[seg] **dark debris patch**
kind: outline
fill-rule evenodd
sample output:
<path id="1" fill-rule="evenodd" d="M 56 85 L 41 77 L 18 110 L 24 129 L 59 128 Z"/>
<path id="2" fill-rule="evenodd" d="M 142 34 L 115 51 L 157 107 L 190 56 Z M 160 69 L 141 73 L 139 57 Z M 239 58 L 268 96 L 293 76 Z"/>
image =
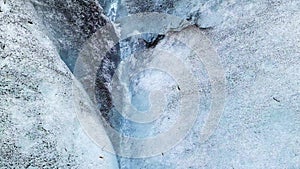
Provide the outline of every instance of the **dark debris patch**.
<path id="1" fill-rule="evenodd" d="M 0 42 L 0 47 L 3 51 L 5 49 L 6 45 L 4 43 Z"/>
<path id="2" fill-rule="evenodd" d="M 175 4 L 177 0 L 166 0 L 162 1 L 148 0 L 126 0 L 125 2 L 128 9 L 129 13 L 134 14 L 134 13 L 147 12 L 164 12 L 169 13 L 173 10 L 174 10 Z"/>
<path id="3" fill-rule="evenodd" d="M 166 36 L 164 35 L 158 35 L 154 40 L 149 42 L 145 40 L 144 40 L 146 48 L 155 48 L 159 42 L 160 41 Z"/>
<path id="4" fill-rule="evenodd" d="M 280 100 L 276 99 L 278 98 L 273 97 L 273 101 L 274 100 L 279 103 L 280 103 Z"/>

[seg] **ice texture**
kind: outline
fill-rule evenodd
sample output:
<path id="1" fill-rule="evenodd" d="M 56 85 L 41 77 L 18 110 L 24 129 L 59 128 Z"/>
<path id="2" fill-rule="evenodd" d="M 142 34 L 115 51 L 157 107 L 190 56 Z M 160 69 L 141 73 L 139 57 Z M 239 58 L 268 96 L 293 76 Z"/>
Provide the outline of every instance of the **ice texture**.
<path id="1" fill-rule="evenodd" d="M 102 150 L 101 147 L 96 146 L 84 132 L 77 119 L 74 107 L 73 94 L 72 90 L 74 77 L 71 72 L 60 58 L 59 52 L 54 43 L 47 35 L 46 29 L 43 25 L 43 21 L 36 12 L 33 4 L 28 1 L 11 0 L 13 1 L 6 1 L 5 5 L 7 10 L 3 10 L 1 0 L 0 25 L 0 40 L 1 44 L 0 53 L 0 168 L 111 168 L 118 168 L 117 160 L 115 156 Z"/>
<path id="2" fill-rule="evenodd" d="M 119 1 L 123 8 L 120 12 L 120 18 L 130 14 L 141 12 L 162 12 L 172 14 L 192 22 L 202 29 L 212 42 L 218 53 L 226 73 L 227 90 L 226 99 L 226 105 L 219 125 L 213 136 L 206 142 L 202 144 L 198 143 L 200 126 L 198 121 L 192 131 L 181 143 L 168 152 L 152 158 L 133 159 L 121 158 L 121 168 L 145 168 L 149 169 L 166 168 L 274 168 L 300 168 L 300 128 L 299 107 L 300 99 L 299 95 L 300 87 L 299 47 L 298 43 L 300 38 L 299 27 L 299 2 L 275 0 L 265 1 L 187 1 L 183 0 L 175 1 L 144 1 L 134 0 L 132 1 Z M 150 27 L 146 23 L 144 27 Z"/>
<path id="3" fill-rule="evenodd" d="M 226 169 L 239 168 L 246 169 L 259 168 L 283 168 L 296 169 L 300 168 L 300 50 L 299 46 L 300 36 L 300 2 L 295 0 L 240 1 L 232 0 L 225 1 L 217 0 L 212 1 L 202 0 L 102 0 L 98 2 L 91 0 L 55 0 L 51 1 L 33 0 L 29 1 L 11 0 L 2 0 L 0 4 L 0 155 L 0 168 L 82 168 L 161 169 L 180 169 L 184 168 L 199 169 L 222 168 Z M 123 27 L 118 24 L 122 17 L 141 12 L 161 12 L 179 17 L 200 29 L 209 39 L 216 50 L 226 73 L 226 104 L 218 126 L 213 135 L 204 143 L 199 142 L 201 128 L 206 115 L 201 113 L 192 129 L 185 139 L 169 151 L 164 152 L 157 156 L 146 158 L 125 158 L 106 152 L 92 141 L 77 120 L 72 97 L 73 77 L 72 73 L 80 48 L 93 34 L 110 20 L 116 24 L 116 32 Z M 162 47 L 184 58 L 193 57 L 181 44 L 170 43 L 168 30 L 163 34 L 145 34 L 125 39 L 118 44 L 115 53 L 108 53 L 111 57 L 106 57 L 103 69 L 99 68 L 97 97 L 102 112 L 108 112 L 111 108 L 111 97 L 106 83 L 110 81 L 113 70 L 105 68 L 125 60 L 133 54 L 146 50 L 154 51 Z M 135 124 L 118 115 L 113 114 L 102 114 L 107 121 L 119 131 L 126 135 L 138 137 L 145 137 L 166 131 L 176 121 L 176 112 L 152 125 L 144 126 Z M 174 86 L 169 76 L 158 73 L 159 77 L 142 74 L 137 83 L 127 83 L 130 92 L 131 100 L 138 109 L 149 109 L 147 90 L 153 90 L 148 86 L 139 86 L 138 82 L 145 80 L 153 81 L 153 76 L 161 82 L 167 82 Z M 203 93 L 198 106 L 205 112 L 209 109 L 210 89 L 208 76 L 204 65 L 189 63 L 195 71 Z M 131 27 L 149 28 L 158 26 L 146 21 L 142 24 L 134 22 Z M 84 102 L 89 99 L 82 95 L 81 101 Z M 122 146 L 130 149 L 126 142 Z M 99 48 L 97 52 L 104 50 Z"/>

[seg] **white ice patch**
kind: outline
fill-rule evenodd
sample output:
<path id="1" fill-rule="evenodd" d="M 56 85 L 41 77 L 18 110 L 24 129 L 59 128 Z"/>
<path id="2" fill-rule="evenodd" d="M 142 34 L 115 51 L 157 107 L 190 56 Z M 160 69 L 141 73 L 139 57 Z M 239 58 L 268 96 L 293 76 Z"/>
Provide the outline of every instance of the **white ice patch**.
<path id="1" fill-rule="evenodd" d="M 3 13 L 4 13 L 10 10 L 10 6 L 8 4 L 7 0 L 0 0 L 0 16 L 2 12 Z"/>

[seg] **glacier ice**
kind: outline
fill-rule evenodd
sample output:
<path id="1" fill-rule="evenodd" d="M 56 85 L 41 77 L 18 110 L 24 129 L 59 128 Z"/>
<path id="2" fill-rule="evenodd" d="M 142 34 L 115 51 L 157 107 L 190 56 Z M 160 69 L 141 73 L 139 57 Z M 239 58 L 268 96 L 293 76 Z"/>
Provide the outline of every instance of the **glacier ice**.
<path id="1" fill-rule="evenodd" d="M 98 0 L 57 0 L 49 1 L 33 0 L 27 1 L 9 0 L 0 2 L 0 154 L 0 168 L 144 168 L 148 169 L 169 168 L 299 168 L 300 162 L 299 74 L 299 5 L 298 1 L 271 0 L 265 1 L 247 1 L 165 0 Z M 109 153 L 92 141 L 92 136 L 85 132 L 85 127 L 100 127 L 100 139 L 110 142 L 101 123 L 84 126 L 78 122 L 75 110 L 94 111 L 88 100 L 91 93 L 96 95 L 97 108 L 106 113 L 96 115 L 91 117 L 103 118 L 119 132 L 125 135 L 142 138 L 165 132 L 175 123 L 180 113 L 173 111 L 163 113 L 164 118 L 150 125 L 138 124 L 128 120 L 116 112 L 108 112 L 112 109 L 114 100 L 110 94 L 111 86 L 107 82 L 111 79 L 116 67 L 134 55 L 139 58 L 142 51 L 155 51 L 161 48 L 176 54 L 185 61 L 197 79 L 200 95 L 198 104 L 200 112 L 192 129 L 182 141 L 171 149 L 156 156 L 144 158 L 126 158 Z M 226 75 L 226 102 L 224 112 L 217 128 L 211 138 L 202 144 L 200 132 L 211 105 L 209 101 L 212 97 L 209 75 L 204 64 L 193 59 L 195 55 L 181 43 L 169 39 L 173 36 L 178 37 L 191 24 L 208 37 L 218 54 Z M 126 101 L 133 103 L 133 108 L 144 111 L 151 109 L 151 103 L 160 93 L 149 94 L 162 83 L 168 96 L 162 98 L 175 103 L 179 100 L 178 90 L 184 90 L 171 77 L 159 71 L 138 74 L 130 81 L 126 81 L 123 85 L 128 88 Z M 158 20 L 136 19 L 126 23 L 122 22 L 124 17 L 142 12 L 149 12 L 153 17 L 158 12 L 180 17 L 182 22 L 171 21 L 162 19 Z M 98 58 L 91 57 L 104 51 L 119 39 L 123 39 L 106 54 L 101 68 L 88 67 L 92 64 L 82 64 L 81 68 L 76 68 L 76 63 L 99 62 Z M 119 36 L 138 28 L 140 30 L 161 28 L 163 33 L 146 32 L 126 38 Z M 126 140 L 112 140 L 113 144 L 120 142 L 115 149 L 129 149 L 137 146 L 127 144 Z M 96 80 L 81 70 L 94 70 L 98 74 Z M 74 83 L 73 74 L 79 75 L 78 79 L 86 76 L 82 84 Z M 99 88 L 95 90 L 86 84 L 94 80 Z M 177 104 L 169 104 L 171 110 L 177 110 Z M 160 81 L 155 85 L 147 82 L 154 79 Z M 74 94 L 79 95 L 77 103 L 73 103 Z M 158 141 L 152 150 L 164 144 Z M 106 32 L 103 26 L 108 26 L 111 31 Z M 139 153 L 134 148 L 132 153 Z M 101 38 L 93 40 L 93 36 Z M 80 53 L 84 47 L 84 53 Z"/>

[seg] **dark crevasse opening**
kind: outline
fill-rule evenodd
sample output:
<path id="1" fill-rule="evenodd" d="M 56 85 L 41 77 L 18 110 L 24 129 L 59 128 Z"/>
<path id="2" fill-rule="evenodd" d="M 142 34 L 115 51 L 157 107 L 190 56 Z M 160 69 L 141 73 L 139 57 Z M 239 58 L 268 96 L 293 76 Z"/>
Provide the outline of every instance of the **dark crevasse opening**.
<path id="1" fill-rule="evenodd" d="M 128 120 L 124 117 L 115 109 L 115 105 L 113 104 L 112 91 L 111 87 L 112 83 L 112 79 L 116 72 L 121 61 L 127 60 L 132 54 L 142 52 L 148 48 L 152 48 L 165 36 L 154 34 L 149 33 L 135 36 L 122 40 L 118 43 L 108 52 L 106 54 L 101 63 L 97 72 L 96 85 L 96 97 L 101 115 L 113 128 L 122 134 L 129 136 L 142 137 L 148 134 L 146 132 L 150 127 L 142 127 L 142 125 Z M 134 84 L 128 84 L 127 90 L 129 90 L 129 94 L 131 98 L 131 102 L 136 109 L 144 109 L 145 111 L 149 109 L 149 103 L 146 98 L 148 97 L 146 91 L 141 91 L 135 92 L 133 89 Z M 129 72 L 122 72 L 124 76 L 131 76 Z"/>
<path id="2" fill-rule="evenodd" d="M 76 61 L 81 48 L 88 39 L 98 30 L 108 22 L 103 16 L 101 7 L 92 0 L 72 0 L 64 2 L 57 0 L 48 2 L 40 1 L 32 2 L 37 12 L 40 16 L 46 29 L 46 32 L 57 48 L 61 58 L 72 72 L 73 72 Z M 164 35 L 148 34 L 141 35 L 138 37 L 133 37 L 123 40 L 113 49 L 107 54 L 100 66 L 96 83 L 97 88 L 96 93 L 99 104 L 99 108 L 102 114 L 100 115 L 112 124 L 117 124 L 117 121 L 122 121 L 120 115 L 112 114 L 108 114 L 112 106 L 110 94 L 106 85 L 111 79 L 105 78 L 112 76 L 116 67 L 112 67 L 111 65 L 118 65 L 119 62 L 131 54 L 147 48 L 152 48 L 164 37 Z M 109 1 L 99 2 L 101 3 L 108 17 L 113 21 L 116 16 L 118 11 L 121 11 L 122 6 L 118 0 L 113 0 Z M 122 130 L 122 125 L 120 122 L 119 125 L 113 125 L 118 130 Z"/>
<path id="3" fill-rule="evenodd" d="M 101 8 L 97 2 L 93 0 L 73 0 L 63 1 L 59 0 L 47 1 L 37 0 L 32 2 L 46 29 L 45 32 L 55 45 L 57 48 L 61 58 L 65 62 L 69 69 L 73 72 L 75 63 L 78 56 L 78 53 L 83 44 L 98 30 L 107 23 L 107 20 L 103 17 Z"/>

